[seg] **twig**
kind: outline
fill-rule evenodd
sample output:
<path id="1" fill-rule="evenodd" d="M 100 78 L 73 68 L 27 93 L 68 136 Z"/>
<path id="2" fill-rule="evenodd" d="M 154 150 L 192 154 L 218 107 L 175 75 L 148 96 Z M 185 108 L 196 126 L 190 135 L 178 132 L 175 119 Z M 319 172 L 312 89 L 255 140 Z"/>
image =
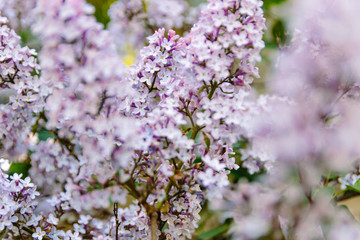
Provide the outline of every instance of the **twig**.
<path id="1" fill-rule="evenodd" d="M 157 223 L 158 215 L 157 211 L 154 211 L 151 215 L 151 240 L 157 240 Z"/>
<path id="2" fill-rule="evenodd" d="M 218 86 L 216 82 L 212 83 L 211 84 L 211 89 L 208 95 L 208 99 L 211 100 Z"/>
<path id="3" fill-rule="evenodd" d="M 115 240 L 119 240 L 119 238 L 118 234 L 119 230 L 120 222 L 118 218 L 118 203 L 114 203 L 113 214 L 114 212 L 115 218 L 116 231 L 115 234 Z"/>

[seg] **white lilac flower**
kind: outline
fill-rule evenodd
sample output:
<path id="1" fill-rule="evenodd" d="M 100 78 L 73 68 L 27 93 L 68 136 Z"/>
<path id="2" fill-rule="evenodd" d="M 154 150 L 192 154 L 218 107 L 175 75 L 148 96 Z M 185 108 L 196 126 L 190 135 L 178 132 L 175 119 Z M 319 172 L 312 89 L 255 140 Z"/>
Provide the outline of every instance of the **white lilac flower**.
<path id="1" fill-rule="evenodd" d="M 36 230 L 36 232 L 32 234 L 32 236 L 33 238 L 38 240 L 42 240 L 45 235 L 45 231 L 41 231 L 43 230 L 39 227 L 37 227 Z"/>

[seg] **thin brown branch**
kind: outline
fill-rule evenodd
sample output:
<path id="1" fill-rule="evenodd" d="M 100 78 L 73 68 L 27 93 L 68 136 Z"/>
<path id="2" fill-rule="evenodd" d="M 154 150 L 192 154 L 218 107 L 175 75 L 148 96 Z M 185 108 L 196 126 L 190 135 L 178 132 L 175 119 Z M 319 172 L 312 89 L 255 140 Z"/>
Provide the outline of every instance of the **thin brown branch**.
<path id="1" fill-rule="evenodd" d="M 158 215 L 157 211 L 154 211 L 151 215 L 151 240 L 157 240 L 157 225 Z"/>

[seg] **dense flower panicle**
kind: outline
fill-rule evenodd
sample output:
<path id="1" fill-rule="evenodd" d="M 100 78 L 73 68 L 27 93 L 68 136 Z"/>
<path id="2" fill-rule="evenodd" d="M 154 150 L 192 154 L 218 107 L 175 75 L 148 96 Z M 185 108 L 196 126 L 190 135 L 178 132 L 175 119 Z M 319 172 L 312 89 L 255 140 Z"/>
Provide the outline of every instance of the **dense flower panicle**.
<path id="1" fill-rule="evenodd" d="M 194 141 L 186 137 L 180 127 L 188 123 L 179 109 L 182 105 L 181 97 L 186 96 L 187 89 L 183 85 L 184 80 L 180 60 L 184 58 L 185 40 L 177 35 L 170 29 L 166 34 L 164 29 L 159 29 L 149 39 L 150 45 L 141 51 L 139 60 L 130 70 L 129 81 L 133 83 L 133 87 L 139 94 L 127 97 L 125 103 L 120 103 L 125 115 L 136 118 L 142 123 L 143 141 L 137 143 L 140 152 L 135 156 L 134 163 L 129 166 L 129 172 L 133 173 L 130 177 L 139 183 L 144 182 L 144 176 L 151 177 L 156 184 L 148 194 L 146 202 L 140 203 L 158 208 L 165 206 L 172 206 L 173 202 L 183 204 L 177 210 L 173 209 L 164 210 L 161 215 L 161 221 L 168 226 L 168 231 L 161 234 L 169 239 L 183 239 L 195 230 L 196 222 L 200 219 L 197 214 L 200 210 L 200 201 L 194 202 L 197 198 L 192 192 L 199 192 L 198 187 L 192 186 L 196 184 L 194 172 L 188 171 L 183 173 L 183 178 L 188 180 L 189 187 L 186 189 L 170 187 L 171 178 L 181 179 L 170 160 L 172 159 L 185 167 L 190 167 L 196 156 L 193 154 L 194 146 Z M 150 231 L 134 223 L 129 230 L 122 233 L 124 238 L 133 239 L 140 239 Z M 151 221 L 145 214 L 143 222 Z M 146 186 L 142 191 L 148 191 Z M 192 199 L 192 204 L 186 203 Z M 171 201 L 167 200 L 173 196 Z"/>
<path id="2" fill-rule="evenodd" d="M 227 178 L 229 170 L 238 168 L 234 158 L 228 155 L 233 154 L 232 145 L 238 141 L 241 134 L 249 134 L 246 130 L 252 114 L 245 114 L 254 105 L 247 102 L 250 98 L 246 92 L 237 86 L 245 86 L 234 81 L 231 75 L 240 70 L 234 72 L 228 71 L 240 55 L 235 56 L 231 50 L 226 54 L 219 54 L 222 48 L 221 44 L 216 52 L 212 52 L 219 62 L 225 62 L 224 68 L 229 72 L 226 76 L 213 75 L 211 81 L 196 80 L 199 67 L 217 73 L 219 69 L 213 69 L 211 64 L 205 64 L 193 61 L 194 53 L 203 54 L 195 49 L 197 37 L 179 38 L 172 29 L 166 34 L 164 29 L 159 29 L 155 34 L 148 38 L 150 45 L 142 50 L 138 62 L 131 68 L 129 78 L 139 95 L 132 98 L 127 98 L 122 107 L 126 115 L 133 116 L 140 119 L 144 124 L 143 132 L 150 134 L 145 138 L 150 147 L 146 157 L 140 155 L 132 171 L 138 176 L 137 181 L 142 182 L 144 168 L 137 170 L 136 166 L 143 165 L 150 169 L 159 169 L 154 172 L 147 170 L 146 174 L 153 175 L 157 184 L 155 190 L 149 195 L 147 204 L 157 207 L 167 205 L 174 206 L 176 211 L 163 212 L 160 219 L 168 225 L 165 233 L 168 239 L 180 239 L 191 236 L 197 225 L 202 198 L 208 198 L 221 197 L 221 189 L 230 184 Z M 260 8 L 261 4 L 254 5 L 256 14 L 250 17 L 241 13 L 237 4 L 219 3 L 218 9 L 225 4 L 228 10 L 235 18 L 230 21 L 243 17 L 238 23 L 247 21 L 250 25 L 259 19 L 259 29 L 255 30 L 254 35 L 249 36 L 249 45 L 239 45 L 234 51 L 250 55 L 251 46 L 258 44 L 255 56 L 262 47 L 260 43 L 264 20 Z M 229 37 L 236 37 L 243 30 L 220 25 L 213 31 L 218 31 L 219 37 L 223 35 L 223 31 L 229 32 Z M 183 178 L 189 186 L 195 186 L 182 189 L 177 189 L 172 186 L 173 178 Z M 204 19 L 215 17 L 211 13 L 214 2 L 210 2 L 211 7 L 203 12 L 197 25 L 204 26 Z M 190 141 L 185 136 L 180 127 L 188 123 L 192 125 Z M 194 36 L 207 39 L 208 35 L 195 27 L 192 33 L 199 32 Z M 191 167 L 196 160 L 197 153 L 202 158 L 201 164 L 195 170 Z M 192 170 L 185 170 L 179 175 L 177 169 L 172 166 L 175 160 L 180 168 Z M 197 183 L 206 189 L 205 194 L 201 195 Z M 192 190 L 200 193 L 201 199 L 194 196 Z M 166 200 L 174 194 L 178 196 L 172 201 Z M 201 137 L 195 142 L 198 133 Z M 195 205 L 190 203 L 198 199 Z M 248 64 L 246 59 L 242 65 Z M 250 66 L 256 62 L 251 60 Z M 190 205 L 186 207 L 188 200 Z M 218 43 L 214 40 L 214 45 Z"/>
<path id="3" fill-rule="evenodd" d="M 172 161 L 177 161 L 184 169 L 191 169 L 192 164 L 196 161 L 196 153 L 200 155 L 203 163 L 198 168 L 182 172 L 183 177 L 190 186 L 198 183 L 207 189 L 206 194 L 208 198 L 221 197 L 220 190 L 229 184 L 227 177 L 229 170 L 238 168 L 234 158 L 229 156 L 232 152 L 232 145 L 239 140 L 240 134 L 248 134 L 245 129 L 249 124 L 251 114 L 245 114 L 254 105 L 248 102 L 250 95 L 243 90 L 229 94 L 216 93 L 212 99 L 210 87 L 193 79 L 192 71 L 186 63 L 186 57 L 189 53 L 189 41 L 178 37 L 172 29 L 166 34 L 164 29 L 160 29 L 155 34 L 148 38 L 150 45 L 142 50 L 138 61 L 130 70 L 129 79 L 139 96 L 128 97 L 122 107 L 125 115 L 136 117 L 144 124 L 143 131 L 147 135 L 144 139 L 144 147 L 149 147 L 148 152 L 144 152 L 135 163 L 135 167 L 141 165 L 147 166 L 148 169 L 158 169 L 153 173 L 149 170 L 145 173 L 156 176 L 157 186 L 151 194 L 148 199 L 158 199 L 147 203 L 157 206 L 163 204 L 161 199 L 174 194 L 190 192 L 191 188 L 182 190 L 177 193 L 170 185 L 173 177 L 179 177 L 177 172 L 172 165 Z M 177 238 L 188 236 L 194 230 L 199 217 L 195 215 L 190 218 L 177 218 L 176 213 L 170 212 L 161 217 L 169 226 L 166 236 Z M 187 139 L 184 132 L 179 129 L 189 121 L 193 127 L 191 139 Z M 136 174 L 132 176 L 144 177 L 143 169 L 128 169 Z M 188 202 L 180 197 L 164 204 L 170 204 Z M 197 211 L 189 209 L 190 216 L 199 211 L 201 199 L 195 204 Z M 176 221 L 177 219 L 184 221 L 188 224 L 174 224 L 169 221 Z M 199 130 L 200 142 L 193 144 Z M 182 215 L 187 208 L 177 206 L 178 212 L 182 208 Z M 227 89 L 231 83 L 227 84 L 223 89 Z M 190 194 L 191 198 L 194 202 L 194 195 Z M 144 153 L 149 154 L 145 159 Z M 208 149 L 211 142 L 212 148 Z M 219 86 L 211 86 L 212 89 Z M 144 180 L 137 178 L 140 182 Z"/>
<path id="4" fill-rule="evenodd" d="M 141 50 L 138 63 L 131 67 L 128 79 L 132 84 L 134 89 L 139 93 L 133 100 L 128 98 L 125 106 L 124 107 L 125 113 L 141 117 L 145 116 L 159 105 L 159 107 L 166 107 L 165 101 L 173 98 L 181 92 L 183 87 L 183 83 L 182 75 L 180 73 L 182 65 L 180 61 L 184 58 L 184 51 L 186 44 L 184 38 L 179 38 L 172 29 L 168 33 L 168 37 L 164 36 L 165 32 L 165 29 L 160 29 L 153 34 L 149 39 L 150 45 Z M 159 104 L 158 98 L 162 99 Z"/>
<path id="5" fill-rule="evenodd" d="M 252 81 L 253 77 L 258 77 L 258 70 L 255 66 L 255 62 L 260 61 L 260 50 L 265 47 L 262 37 L 265 26 L 265 20 L 263 16 L 262 1 L 252 0 L 232 1 L 234 0 L 218 1 L 210 1 L 206 8 L 202 12 L 199 20 L 192 28 L 190 34 L 191 43 L 189 46 L 189 57 L 188 61 L 195 65 L 194 70 L 196 80 L 200 82 L 204 82 L 209 85 L 214 83 L 227 82 L 234 86 L 248 86 Z"/>
<path id="6" fill-rule="evenodd" d="M 254 63 L 259 60 L 259 52 L 264 46 L 261 38 L 265 27 L 263 15 L 261 8 L 262 2 L 258 1 L 243 1 L 239 2 L 233 1 L 209 1 L 207 7 L 201 12 L 199 20 L 194 26 L 186 40 L 187 45 L 185 59 L 180 60 L 185 70 L 183 86 L 186 91 L 179 98 L 184 100 L 180 107 L 184 115 L 191 115 L 191 123 L 201 129 L 201 141 L 197 145 L 196 150 L 202 158 L 204 165 L 198 176 L 199 181 L 208 188 L 208 197 L 221 196 L 220 191 L 223 187 L 228 185 L 227 175 L 230 173 L 229 169 L 237 169 L 238 167 L 233 157 L 228 157 L 233 153 L 232 148 L 233 144 L 240 140 L 242 135 L 250 135 L 249 122 L 251 120 L 252 108 L 256 109 L 255 104 L 251 103 L 252 96 L 246 90 L 251 77 L 257 75 L 257 70 Z M 237 43 L 237 38 L 243 36 L 244 43 Z M 245 8 L 251 9 L 246 13 Z M 219 195 L 211 194 L 217 192 Z M 251 33 L 249 29 L 254 29 Z"/>
<path id="7" fill-rule="evenodd" d="M 81 234 L 93 236 L 98 235 L 100 236 L 109 230 L 102 221 L 98 220 L 87 215 L 80 215 L 78 221 L 73 224 L 73 231 L 65 231 L 56 229 L 60 219 L 65 212 L 71 211 L 69 201 L 71 197 L 70 195 L 62 193 L 59 197 L 53 196 L 49 201 L 50 205 L 55 208 L 49 214 L 45 215 L 41 211 L 39 215 L 39 208 L 41 208 L 35 198 L 39 196 L 39 192 L 36 191 L 36 186 L 31 182 L 29 177 L 22 179 L 22 175 L 15 174 L 8 179 L 7 175 L 1 172 L 0 179 L 1 180 L 0 191 L 2 198 L 0 201 L 0 228 L 1 232 L 5 228 L 12 230 L 15 226 L 19 229 L 26 226 L 28 230 L 21 235 L 24 237 L 30 235 L 35 239 L 41 239 L 45 238 L 49 239 L 82 239 Z M 13 236 L 18 236 L 19 233 L 15 231 Z"/>
<path id="8" fill-rule="evenodd" d="M 46 89 L 40 88 L 41 82 L 36 75 L 39 73 L 40 67 L 35 58 L 36 54 L 35 50 L 20 46 L 20 37 L 11 29 L 6 25 L 7 19 L 0 16 L 0 90 L 2 94 L 9 97 L 8 103 L 0 105 L 0 139 L 3 147 L 4 157 L 8 156 L 15 157 L 25 153 L 30 143 L 29 138 L 31 131 L 30 127 L 33 122 L 33 118 L 32 113 L 41 111 L 44 103 L 43 97 L 46 93 Z"/>

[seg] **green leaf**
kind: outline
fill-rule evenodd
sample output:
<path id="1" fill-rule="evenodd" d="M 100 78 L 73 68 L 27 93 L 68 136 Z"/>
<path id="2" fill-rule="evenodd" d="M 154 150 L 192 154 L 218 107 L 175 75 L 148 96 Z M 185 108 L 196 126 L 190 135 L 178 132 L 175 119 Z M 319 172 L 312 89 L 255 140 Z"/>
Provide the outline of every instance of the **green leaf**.
<path id="1" fill-rule="evenodd" d="M 239 152 L 241 149 L 245 149 L 249 143 L 250 142 L 246 139 L 244 138 L 238 141 L 233 145 L 233 149 L 235 152 Z"/>
<path id="2" fill-rule="evenodd" d="M 198 234 L 197 237 L 198 239 L 203 240 L 213 239 L 213 238 L 222 234 L 228 231 L 230 227 L 228 224 L 224 224 L 226 225 L 221 225 L 208 231 Z"/>
<path id="3" fill-rule="evenodd" d="M 283 3 L 287 1 L 288 0 L 264 0 L 263 3 L 263 9 L 265 9 L 265 10 L 270 8 L 271 7 L 275 5 L 278 5 Z"/>
<path id="4" fill-rule="evenodd" d="M 49 138 L 55 138 L 55 135 L 50 132 L 51 131 L 45 130 L 41 130 L 39 131 L 38 132 L 38 136 L 40 141 L 45 141 Z"/>
<path id="5" fill-rule="evenodd" d="M 325 193 L 331 196 L 333 196 L 335 192 L 333 187 L 332 187 L 328 186 L 330 187 L 325 187 L 320 190 L 320 191 Z"/>
<path id="6" fill-rule="evenodd" d="M 23 178 L 27 177 L 29 174 L 29 170 L 31 166 L 30 163 L 20 162 L 14 162 L 10 164 L 9 174 L 11 175 L 15 174 L 13 173 L 23 174 Z"/>
<path id="7" fill-rule="evenodd" d="M 247 181 L 252 182 L 257 181 L 260 177 L 266 173 L 264 169 L 261 169 L 260 172 L 252 174 L 250 174 L 247 168 L 243 167 L 240 164 L 240 168 L 236 170 L 233 169 L 229 175 L 229 179 L 232 183 L 236 183 L 242 179 L 247 179 Z"/>
<path id="8" fill-rule="evenodd" d="M 206 0 L 188 0 L 188 3 L 193 7 L 195 7 L 203 3 L 206 3 Z"/>
<path id="9" fill-rule="evenodd" d="M 201 163 L 202 161 L 201 157 L 199 156 L 197 156 L 196 159 L 195 159 L 193 164 Z"/>
<path id="10" fill-rule="evenodd" d="M 285 24 L 282 19 L 278 19 L 273 25 L 272 30 L 272 34 L 273 38 L 277 44 L 282 45 L 284 45 L 286 42 L 287 38 L 286 33 L 286 29 Z"/>
<path id="11" fill-rule="evenodd" d="M 110 7 L 116 0 L 87 0 L 88 3 L 92 4 L 95 8 L 95 12 L 94 14 L 97 21 L 103 24 L 105 28 L 110 21 L 110 17 L 108 15 L 108 11 Z"/>
<path id="12" fill-rule="evenodd" d="M 358 180 L 357 181 L 353 186 L 349 185 L 346 185 L 347 189 L 347 190 L 351 190 L 357 192 L 359 192 L 360 194 L 360 179 Z"/>

